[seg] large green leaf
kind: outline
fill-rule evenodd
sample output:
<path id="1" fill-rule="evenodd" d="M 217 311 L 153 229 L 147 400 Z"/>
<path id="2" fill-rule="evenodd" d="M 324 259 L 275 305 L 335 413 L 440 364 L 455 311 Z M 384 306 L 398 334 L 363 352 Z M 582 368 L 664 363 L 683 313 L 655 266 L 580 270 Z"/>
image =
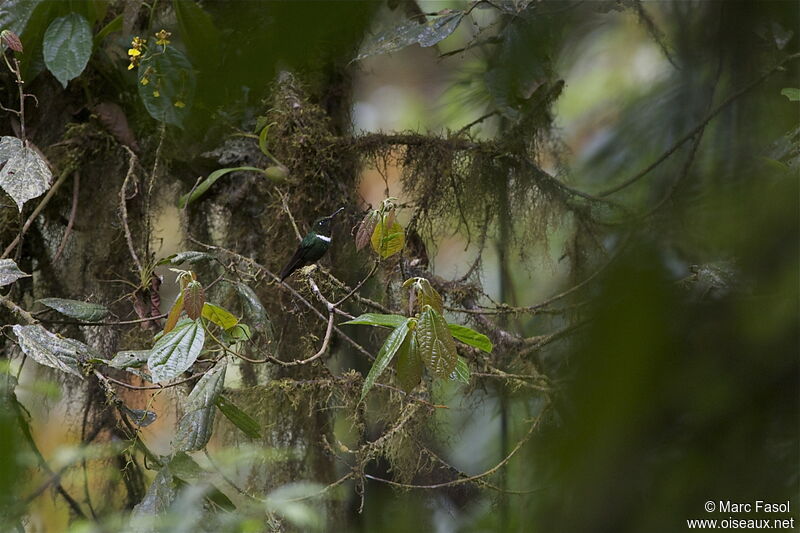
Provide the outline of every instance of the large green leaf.
<path id="1" fill-rule="evenodd" d="M 24 353 L 40 364 L 51 367 L 76 376 L 82 379 L 81 363 L 87 359 L 101 357 L 91 347 L 77 340 L 62 337 L 52 333 L 40 325 L 32 325 L 26 326 L 14 325 L 12 330 L 17 337 L 20 347 Z"/>
<path id="2" fill-rule="evenodd" d="M 23 277 L 30 277 L 30 274 L 27 274 L 20 270 L 14 260 L 10 259 L 0 259 L 0 287 L 10 284 Z"/>
<path id="3" fill-rule="evenodd" d="M 69 81 L 79 76 L 85 68 L 91 55 L 93 43 L 89 22 L 81 15 L 76 13 L 54 19 L 45 32 L 43 44 L 43 56 L 47 67 L 65 89 Z"/>
<path id="4" fill-rule="evenodd" d="M 430 18 L 421 24 L 415 19 L 376 35 L 363 44 L 360 54 L 354 60 L 360 60 L 370 56 L 394 52 L 411 45 L 418 44 L 423 47 L 429 47 L 434 45 L 447 37 L 455 31 L 464 16 L 463 11 L 457 11 Z"/>
<path id="5" fill-rule="evenodd" d="M 176 497 L 177 493 L 174 480 L 172 474 L 166 465 L 156 475 L 153 481 L 147 490 L 143 499 L 134 508 L 131 514 L 129 522 L 130 531 L 156 531 L 151 528 L 154 516 L 161 515 L 167 511 Z"/>
<path id="6" fill-rule="evenodd" d="M 426 306 L 418 321 L 417 330 L 417 340 L 420 357 L 426 365 L 431 373 L 438 377 L 447 378 L 455 368 L 457 361 L 457 355 L 455 343 L 445 320 L 437 311 L 430 306 Z"/>
<path id="7" fill-rule="evenodd" d="M 264 334 L 268 340 L 272 340 L 274 336 L 273 326 L 267 314 L 266 309 L 253 289 L 243 283 L 240 282 L 236 284 L 236 289 L 239 295 L 243 305 L 244 318 L 251 324 L 256 332 Z"/>
<path id="8" fill-rule="evenodd" d="M 199 319 L 193 321 L 185 320 L 178 324 L 175 329 L 164 335 L 158 340 L 151 351 L 147 361 L 154 383 L 166 381 L 175 378 L 192 366 L 202 350 L 204 343 L 205 332 Z"/>
<path id="9" fill-rule="evenodd" d="M 204 180 L 191 191 L 181 196 L 178 203 L 178 207 L 182 209 L 189 203 L 196 201 L 199 198 L 221 177 L 229 173 L 237 171 L 252 171 L 264 174 L 264 170 L 260 168 L 247 166 L 237 167 L 219 169 L 213 172 Z"/>
<path id="10" fill-rule="evenodd" d="M 193 451 L 202 449 L 208 442 L 213 430 L 213 424 L 216 411 L 216 400 L 223 387 L 227 366 L 223 361 L 209 371 L 200 379 L 191 392 L 187 400 L 186 412 L 179 422 L 173 447 L 177 451 Z"/>
<path id="11" fill-rule="evenodd" d="M 364 382 L 361 393 L 362 400 L 374 384 L 377 379 L 383 372 L 389 364 L 394 356 L 400 348 L 409 331 L 409 323 L 410 319 L 407 318 L 397 327 L 390 333 L 380 350 Z"/>
<path id="12" fill-rule="evenodd" d="M 258 422 L 228 399 L 228 398 L 221 394 L 216 397 L 216 405 L 219 409 L 232 423 L 249 437 L 255 439 L 261 438 L 260 427 Z"/>
<path id="13" fill-rule="evenodd" d="M 406 337 L 397 354 L 396 362 L 397 378 L 401 388 L 406 392 L 411 392 L 419 383 L 422 377 L 423 369 L 423 363 L 419 355 L 416 336 L 416 331 L 411 331 Z"/>
<path id="14" fill-rule="evenodd" d="M 407 317 L 400 315 L 379 314 L 373 313 L 365 313 L 352 320 L 341 323 L 344 324 L 360 324 L 376 326 L 397 327 L 407 320 Z"/>
<path id="15" fill-rule="evenodd" d="M 188 53 L 194 62 L 204 70 L 210 70 L 219 62 L 221 50 L 219 32 L 215 26 L 210 15 L 203 10 L 194 0 L 173 0 L 173 6 L 180 30 L 180 35 Z"/>
<path id="16" fill-rule="evenodd" d="M 44 298 L 37 301 L 62 314 L 75 319 L 88 322 L 98 321 L 108 316 L 111 312 L 104 306 L 99 304 L 70 299 L 54 298 Z"/>
<path id="17" fill-rule="evenodd" d="M 490 354 L 493 349 L 493 345 L 490 339 L 486 336 L 468 327 L 461 325 L 448 323 L 448 327 L 453 337 L 464 343 L 479 349 Z"/>
<path id="18" fill-rule="evenodd" d="M 41 195 L 49 189 L 52 179 L 52 174 L 47 164 L 36 151 L 24 145 L 22 141 L 16 137 L 4 136 L 0 140 L 0 186 L 16 203 L 20 212 L 25 202 Z"/>
<path id="19" fill-rule="evenodd" d="M 6 29 L 12 31 L 17 35 L 21 35 L 25 29 L 32 14 L 37 6 L 43 0 L 4 0 L 0 4 L 0 30 Z"/>
<path id="20" fill-rule="evenodd" d="M 453 371 L 450 376 L 450 379 L 461 382 L 466 384 L 470 384 L 471 372 L 468 365 L 466 361 L 462 356 L 458 356 L 456 365 Z"/>
<path id="21" fill-rule="evenodd" d="M 148 60 L 143 60 L 140 64 L 138 70 L 138 84 L 139 94 L 149 114 L 156 120 L 177 126 L 182 127 L 191 107 L 196 87 L 196 78 L 191 64 L 184 54 L 173 46 L 167 46 L 163 51 L 159 50 Z M 143 78 L 148 81 L 143 84 Z"/>

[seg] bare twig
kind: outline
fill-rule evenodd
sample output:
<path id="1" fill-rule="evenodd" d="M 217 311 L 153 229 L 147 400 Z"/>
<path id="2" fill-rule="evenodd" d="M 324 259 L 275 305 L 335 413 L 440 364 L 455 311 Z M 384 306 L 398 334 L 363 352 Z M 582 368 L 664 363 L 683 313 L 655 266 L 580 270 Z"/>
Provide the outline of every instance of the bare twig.
<path id="1" fill-rule="evenodd" d="M 0 295 L 0 303 L 11 311 L 20 316 L 23 320 L 29 324 L 36 324 L 37 320 L 28 312 L 20 307 L 10 299 L 5 296 Z"/>
<path id="2" fill-rule="evenodd" d="M 545 414 L 550 408 L 549 402 L 533 421 L 530 426 L 527 432 L 517 443 L 510 453 L 497 464 L 491 468 L 479 474 L 461 478 L 446 482 L 426 485 L 421 485 L 401 483 L 368 474 L 363 474 L 366 478 L 402 488 L 411 489 L 436 489 L 446 487 L 450 487 L 466 483 L 475 482 L 493 474 L 505 465 L 522 447 L 530 438 L 541 422 Z"/>
<path id="3" fill-rule="evenodd" d="M 144 271 L 142 264 L 136 251 L 128 222 L 128 215 L 126 203 L 127 202 L 126 193 L 127 186 L 134 173 L 134 169 L 137 161 L 137 157 L 133 151 L 128 147 L 123 145 L 123 148 L 129 153 L 129 164 L 128 169 L 119 193 L 121 218 L 126 240 L 130 254 L 140 273 Z"/>
<path id="4" fill-rule="evenodd" d="M 679 149 L 684 144 L 703 130 L 707 124 L 736 100 L 760 84 L 775 72 L 780 70 L 785 64 L 800 57 L 800 53 L 796 53 L 785 58 L 760 76 L 729 96 L 706 115 L 702 121 L 680 138 L 652 163 L 645 168 L 629 178 L 618 184 L 597 194 L 601 198 L 615 193 L 631 185 L 648 174 Z"/>

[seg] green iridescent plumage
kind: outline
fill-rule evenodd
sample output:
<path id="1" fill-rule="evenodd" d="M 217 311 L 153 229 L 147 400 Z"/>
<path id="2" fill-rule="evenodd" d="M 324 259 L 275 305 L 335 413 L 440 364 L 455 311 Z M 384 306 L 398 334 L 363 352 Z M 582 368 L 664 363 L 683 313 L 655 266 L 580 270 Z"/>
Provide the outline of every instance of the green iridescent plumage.
<path id="1" fill-rule="evenodd" d="M 280 272 L 280 280 L 282 281 L 298 269 L 313 263 L 320 259 L 327 251 L 330 245 L 331 239 L 331 225 L 333 217 L 345 208 L 341 208 L 329 216 L 317 219 L 314 224 L 311 231 L 303 238 L 298 248 L 290 259 Z"/>

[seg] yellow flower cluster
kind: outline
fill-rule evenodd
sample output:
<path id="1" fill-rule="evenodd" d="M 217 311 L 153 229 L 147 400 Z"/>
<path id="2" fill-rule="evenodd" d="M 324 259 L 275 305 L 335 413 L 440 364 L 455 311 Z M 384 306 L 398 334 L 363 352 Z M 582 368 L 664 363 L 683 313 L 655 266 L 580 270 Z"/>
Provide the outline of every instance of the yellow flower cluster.
<path id="1" fill-rule="evenodd" d="M 131 70 L 138 65 L 142 55 L 144 47 L 146 43 L 146 39 L 142 39 L 136 35 L 131 42 L 131 47 L 128 52 L 130 63 L 127 70 Z"/>

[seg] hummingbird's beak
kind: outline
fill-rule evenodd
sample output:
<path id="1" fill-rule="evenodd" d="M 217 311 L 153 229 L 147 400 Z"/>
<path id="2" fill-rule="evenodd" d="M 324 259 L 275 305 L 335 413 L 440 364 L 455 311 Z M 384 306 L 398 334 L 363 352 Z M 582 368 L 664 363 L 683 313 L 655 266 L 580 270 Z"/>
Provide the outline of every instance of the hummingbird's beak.
<path id="1" fill-rule="evenodd" d="M 331 219 L 339 213 L 344 210 L 344 207 L 340 207 L 339 209 L 329 216 L 325 218 L 330 219 Z"/>

